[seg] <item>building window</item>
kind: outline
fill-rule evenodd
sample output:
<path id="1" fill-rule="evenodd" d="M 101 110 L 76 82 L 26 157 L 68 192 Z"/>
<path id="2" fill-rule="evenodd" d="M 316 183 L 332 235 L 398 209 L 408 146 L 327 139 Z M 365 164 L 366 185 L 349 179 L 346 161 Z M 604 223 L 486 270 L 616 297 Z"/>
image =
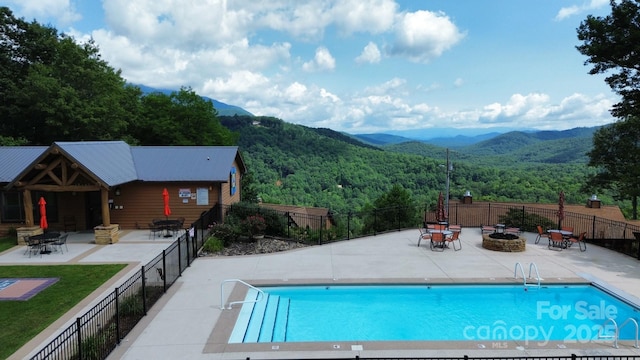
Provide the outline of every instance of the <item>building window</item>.
<path id="1" fill-rule="evenodd" d="M 24 210 L 22 194 L 21 192 L 3 192 L 0 199 L 1 203 L 1 219 L 3 223 L 20 222 L 24 222 Z"/>

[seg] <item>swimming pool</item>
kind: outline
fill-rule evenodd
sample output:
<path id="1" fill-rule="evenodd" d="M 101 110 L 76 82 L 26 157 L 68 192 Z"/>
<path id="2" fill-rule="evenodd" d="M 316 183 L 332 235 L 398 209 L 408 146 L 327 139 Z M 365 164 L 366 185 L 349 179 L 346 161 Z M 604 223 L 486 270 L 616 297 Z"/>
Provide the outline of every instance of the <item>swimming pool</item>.
<path id="1" fill-rule="evenodd" d="M 591 285 L 551 285 L 538 288 L 519 285 L 361 285 L 340 285 L 336 286 L 289 286 L 260 288 L 268 295 L 261 301 L 243 305 L 228 343 L 276 342 L 365 341 L 476 341 L 481 340 L 496 341 L 519 340 L 542 343 L 547 341 L 588 342 L 596 339 L 607 319 L 614 319 L 618 326 L 630 318 L 640 321 L 639 309 Z M 619 339 L 635 340 L 635 327 L 632 322 L 622 327 Z M 247 293 L 246 300 L 256 299 L 257 291 L 251 290 Z M 613 323 L 608 322 L 604 332 L 612 333 Z"/>

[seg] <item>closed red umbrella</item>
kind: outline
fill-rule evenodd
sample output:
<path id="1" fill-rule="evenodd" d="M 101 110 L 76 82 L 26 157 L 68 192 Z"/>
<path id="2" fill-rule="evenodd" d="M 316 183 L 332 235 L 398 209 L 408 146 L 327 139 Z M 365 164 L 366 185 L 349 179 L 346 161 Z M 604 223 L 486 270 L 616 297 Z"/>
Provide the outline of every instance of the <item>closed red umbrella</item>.
<path id="1" fill-rule="evenodd" d="M 41 197 L 38 202 L 40 215 L 40 227 L 44 230 L 48 229 L 48 224 L 46 214 L 46 202 L 44 198 L 45 197 Z"/>
<path id="2" fill-rule="evenodd" d="M 440 192 L 438 197 L 437 208 L 437 221 L 442 222 L 446 220 L 446 213 L 444 203 L 444 198 L 442 192 Z"/>
<path id="3" fill-rule="evenodd" d="M 557 215 L 558 217 L 558 227 L 560 230 L 562 226 L 562 222 L 565 217 L 564 209 L 565 195 L 563 191 L 562 190 L 559 194 L 559 206 Z"/>
<path id="4" fill-rule="evenodd" d="M 164 205 L 164 216 L 168 218 L 171 214 L 171 210 L 169 206 L 169 193 L 167 189 L 165 188 L 164 188 L 162 193 Z"/>

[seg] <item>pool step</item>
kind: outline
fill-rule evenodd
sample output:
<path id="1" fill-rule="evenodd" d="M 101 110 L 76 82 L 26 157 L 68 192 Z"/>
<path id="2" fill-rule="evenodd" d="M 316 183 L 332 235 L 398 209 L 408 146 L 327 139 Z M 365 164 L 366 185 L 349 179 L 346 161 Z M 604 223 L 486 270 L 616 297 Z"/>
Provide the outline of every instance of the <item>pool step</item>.
<path id="1" fill-rule="evenodd" d="M 284 297 L 279 300 L 277 315 L 273 329 L 272 342 L 286 342 L 286 334 L 288 322 L 289 309 L 290 303 L 290 299 Z"/>
<path id="2" fill-rule="evenodd" d="M 240 310 L 237 321 L 231 334 L 229 339 L 229 343 L 242 343 L 245 337 L 254 306 L 254 303 L 245 303 Z M 252 301 L 256 300 L 259 294 L 257 290 L 253 289 L 249 289 L 245 297 L 245 301 Z"/>

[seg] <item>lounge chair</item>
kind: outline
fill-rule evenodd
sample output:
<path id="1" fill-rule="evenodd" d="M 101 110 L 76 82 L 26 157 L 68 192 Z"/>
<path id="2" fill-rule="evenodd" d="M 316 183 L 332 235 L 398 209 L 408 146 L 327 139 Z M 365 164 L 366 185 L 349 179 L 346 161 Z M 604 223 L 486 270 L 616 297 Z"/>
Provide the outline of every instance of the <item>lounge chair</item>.
<path id="1" fill-rule="evenodd" d="M 445 243 L 445 239 L 443 234 L 439 232 L 435 232 L 431 234 L 430 245 L 431 250 L 433 251 L 439 247 L 440 251 L 444 251 Z"/>
<path id="2" fill-rule="evenodd" d="M 419 228 L 420 234 L 418 240 L 418 248 L 420 245 L 421 240 L 429 241 L 431 238 L 431 234 L 428 230 L 428 229 L 423 228 Z"/>
<path id="3" fill-rule="evenodd" d="M 449 230 L 455 232 L 461 232 L 461 225 L 457 225 L 458 224 L 454 225 L 449 225 L 448 231 Z"/>
<path id="4" fill-rule="evenodd" d="M 504 231 L 506 234 L 510 234 L 514 235 L 519 236 L 521 232 L 520 228 L 514 227 L 509 227 L 504 230 Z"/>
<path id="5" fill-rule="evenodd" d="M 445 240 L 447 243 L 451 243 L 454 250 L 455 251 L 461 250 L 461 242 L 459 237 L 460 231 L 453 231 L 451 235 L 446 237 Z M 455 246 L 455 241 L 458 241 L 459 247 L 457 250 Z"/>
<path id="6" fill-rule="evenodd" d="M 544 232 L 544 231 L 542 227 L 543 226 L 537 225 L 537 230 L 538 232 L 537 236 L 535 240 L 535 244 L 538 244 L 541 238 L 549 238 L 549 234 Z"/>
<path id="7" fill-rule="evenodd" d="M 578 237 L 572 236 L 567 239 L 568 245 L 570 246 L 574 243 L 578 243 L 579 248 L 582 252 L 586 251 L 586 242 L 584 241 L 586 234 L 586 232 L 582 232 Z"/>

